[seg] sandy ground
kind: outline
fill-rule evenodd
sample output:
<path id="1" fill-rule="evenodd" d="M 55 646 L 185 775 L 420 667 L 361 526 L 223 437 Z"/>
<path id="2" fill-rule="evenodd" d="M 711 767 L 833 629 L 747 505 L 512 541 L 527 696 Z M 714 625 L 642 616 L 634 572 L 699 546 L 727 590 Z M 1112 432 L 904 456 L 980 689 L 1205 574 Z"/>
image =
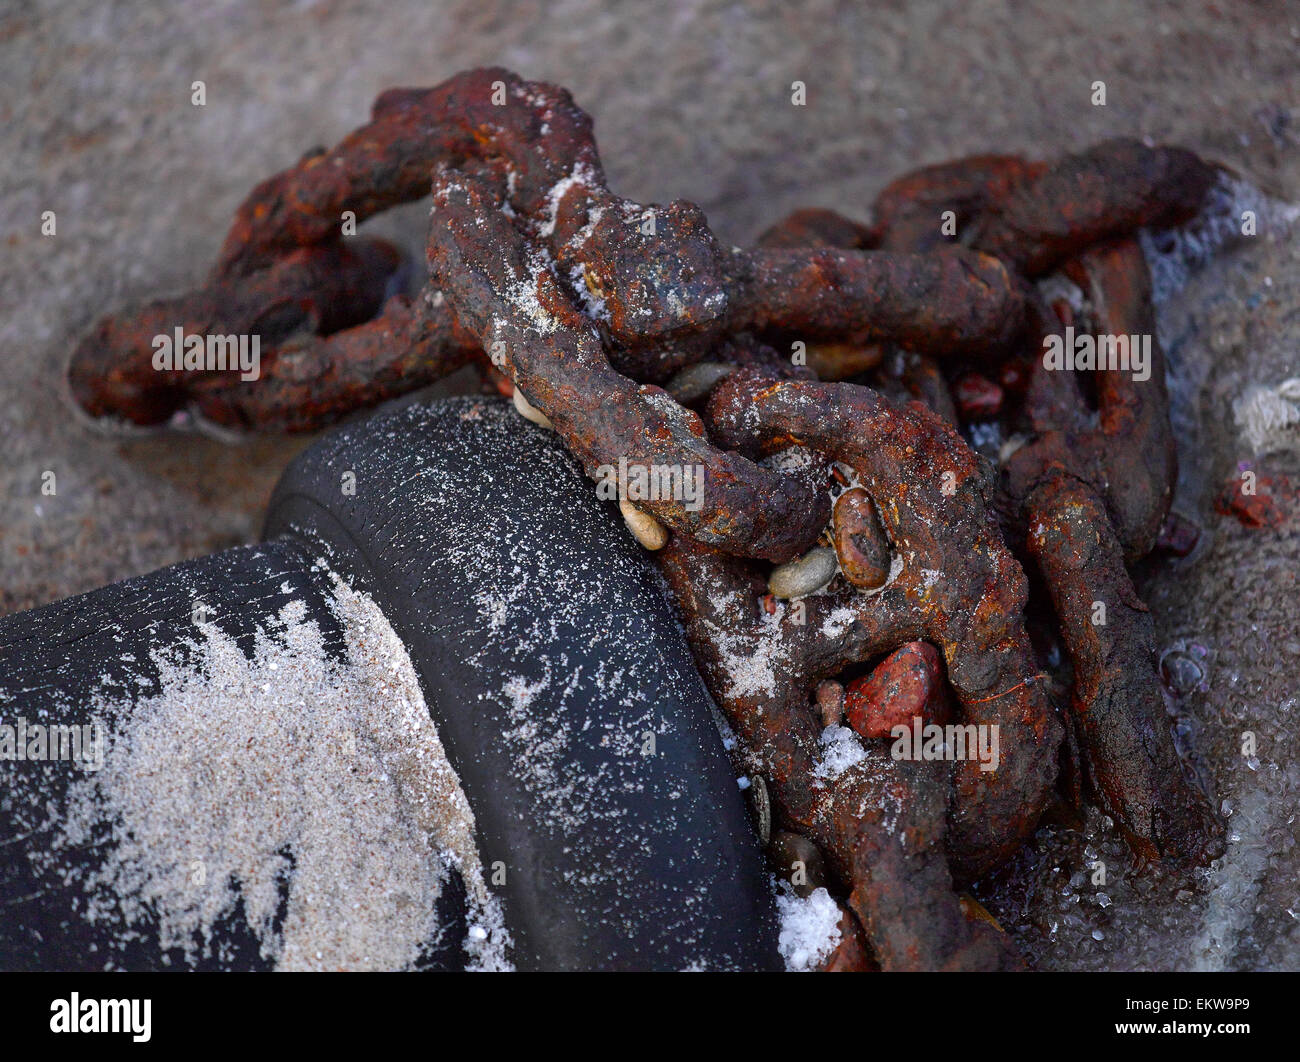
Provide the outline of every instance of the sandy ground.
<path id="1" fill-rule="evenodd" d="M 600 0 L 505 4 L 489 0 L 283 3 L 238 0 L 140 5 L 118 0 L 0 3 L 0 433 L 0 613 L 21 609 L 256 537 L 264 504 L 280 469 L 307 439 L 226 441 L 177 431 L 125 437 L 92 430 L 76 419 L 63 396 L 62 367 L 77 335 L 108 309 L 196 284 L 209 268 L 234 208 L 253 183 L 362 122 L 375 95 L 387 86 L 432 84 L 467 66 L 494 63 L 566 85 L 592 114 L 613 187 L 640 201 L 697 200 L 722 238 L 742 243 L 793 206 L 823 205 L 861 216 L 886 180 L 918 165 L 989 149 L 1049 156 L 1121 133 L 1180 143 L 1237 168 L 1277 197 L 1300 201 L 1300 8 L 1283 3 L 1088 3 L 680 3 L 670 6 Z M 1300 268 L 1295 241 L 1271 233 L 1202 273 L 1161 316 L 1180 388 L 1184 476 L 1179 507 L 1206 525 L 1206 543 L 1193 559 L 1152 569 L 1145 580 L 1164 640 L 1191 639 L 1210 650 L 1206 687 L 1175 706 L 1215 788 L 1230 804 L 1237 839 L 1224 867 L 1189 885 L 1171 909 L 1162 883 L 1129 882 L 1124 854 L 1096 823 L 1089 836 L 1047 837 L 989 901 L 1043 966 L 1298 965 L 1294 737 L 1300 653 L 1296 531 L 1247 532 L 1208 511 L 1215 485 L 1250 454 L 1232 427 L 1230 404 L 1246 385 L 1300 374 Z M 1093 885 L 1071 886 L 1090 845 L 1107 846 L 1119 881 L 1100 903 Z M 424 237 L 418 206 L 373 226 L 417 253 Z M 1262 739 L 1253 770 L 1236 749 L 1248 728 Z M 1295 458 L 1261 458 L 1258 470 L 1298 473 Z M 791 81 L 807 83 L 807 107 L 790 105 Z M 42 211 L 57 212 L 57 236 L 40 235 Z M 190 105 L 193 80 L 207 82 L 207 106 Z M 1091 104 L 1093 82 L 1106 82 L 1106 107 Z M 57 494 L 41 495 L 44 472 L 55 472 Z"/>

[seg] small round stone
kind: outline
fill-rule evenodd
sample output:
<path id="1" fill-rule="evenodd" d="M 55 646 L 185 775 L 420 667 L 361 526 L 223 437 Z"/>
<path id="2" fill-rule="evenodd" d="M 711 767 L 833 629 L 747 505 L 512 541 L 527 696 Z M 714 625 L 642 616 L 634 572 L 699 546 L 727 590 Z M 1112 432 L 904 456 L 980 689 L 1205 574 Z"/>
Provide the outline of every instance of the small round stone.
<path id="1" fill-rule="evenodd" d="M 777 830 L 772 833 L 768 853 L 772 868 L 778 877 L 790 883 L 797 896 L 806 897 L 817 889 L 826 885 L 827 875 L 822 853 L 815 843 L 806 837 L 792 832 Z"/>
<path id="2" fill-rule="evenodd" d="M 903 646 L 875 667 L 873 671 L 850 682 L 845 691 L 845 706 L 848 726 L 861 736 L 870 739 L 890 737 L 895 726 L 912 727 L 914 718 L 920 717 L 924 723 L 946 723 L 949 715 L 941 655 L 927 642 L 914 642 Z"/>
<path id="3" fill-rule="evenodd" d="M 878 344 L 848 343 L 828 343 L 809 343 L 806 351 L 807 363 L 821 380 L 844 380 L 876 367 L 882 362 L 883 348 Z"/>
<path id="4" fill-rule="evenodd" d="M 854 488 L 844 492 L 836 501 L 833 513 L 833 537 L 839 564 L 849 582 L 860 588 L 874 589 L 884 584 L 888 579 L 891 563 L 889 543 L 877 517 L 874 506 L 867 491 L 862 488 Z"/>
<path id="5" fill-rule="evenodd" d="M 1203 664 L 1192 653 L 1180 648 L 1166 650 L 1161 656 L 1159 662 L 1159 672 L 1162 680 L 1168 690 L 1176 696 L 1183 697 L 1188 695 L 1204 681 L 1205 671 Z"/>
<path id="6" fill-rule="evenodd" d="M 980 373 L 965 373 L 952 388 L 953 399 L 964 421 L 983 420 L 996 418 L 1001 411 L 1004 399 L 1003 388 Z"/>
<path id="7" fill-rule="evenodd" d="M 1179 557 L 1186 557 L 1194 550 L 1201 536 L 1201 530 L 1196 524 L 1172 511 L 1169 512 L 1157 538 L 1156 547 Z"/>
<path id="8" fill-rule="evenodd" d="M 986 908 L 973 897 L 966 893 L 961 893 L 958 898 L 962 912 L 969 921 L 981 922 L 990 926 L 1000 933 L 1004 931 L 996 919 L 990 914 Z"/>
<path id="9" fill-rule="evenodd" d="M 768 587 L 772 595 L 781 599 L 791 599 L 807 596 L 826 586 L 838 571 L 838 563 L 835 551 L 819 547 L 811 550 L 803 556 L 775 568 L 769 578 Z"/>
<path id="10" fill-rule="evenodd" d="M 523 395 L 519 388 L 515 387 L 513 391 L 512 400 L 515 408 L 524 418 L 549 430 L 554 430 L 553 425 L 547 416 L 529 402 Z"/>
<path id="11" fill-rule="evenodd" d="M 842 684 L 833 680 L 825 680 L 820 682 L 816 690 L 815 698 L 824 727 L 837 726 L 842 723 L 845 707 L 845 690 Z"/>
<path id="12" fill-rule="evenodd" d="M 680 369 L 664 387 L 678 403 L 687 404 L 702 398 L 710 392 L 720 381 L 735 371 L 738 366 L 715 362 L 700 362 Z"/>
<path id="13" fill-rule="evenodd" d="M 764 779 L 760 774 L 750 776 L 750 787 L 748 791 L 761 846 L 766 847 L 771 839 L 772 811 L 769 793 Z"/>

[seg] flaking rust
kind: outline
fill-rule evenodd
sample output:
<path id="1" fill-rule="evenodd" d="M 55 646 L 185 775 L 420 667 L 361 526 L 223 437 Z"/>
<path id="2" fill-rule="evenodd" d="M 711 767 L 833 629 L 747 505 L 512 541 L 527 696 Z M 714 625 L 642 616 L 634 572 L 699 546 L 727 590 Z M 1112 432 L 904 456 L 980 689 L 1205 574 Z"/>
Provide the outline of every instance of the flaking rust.
<path id="1" fill-rule="evenodd" d="M 694 203 L 638 204 L 609 190 L 588 117 L 563 89 L 490 68 L 465 72 L 431 89 L 391 89 L 376 101 L 368 125 L 258 185 L 238 209 L 206 288 L 102 321 L 78 348 L 69 371 L 75 397 L 91 413 L 156 424 L 187 405 L 219 423 L 266 430 L 311 430 L 474 362 L 537 423 L 553 428 L 593 480 L 615 465 L 703 469 L 702 505 L 671 497 L 621 500 L 649 529 L 706 682 L 741 738 L 746 768 L 768 781 L 771 828 L 824 852 L 828 883 L 842 903 L 842 946 L 829 968 L 1010 969 L 1021 963 L 994 921 L 958 899 L 956 888 L 1003 862 L 1028 839 L 1059 786 L 1077 793 L 1077 771 L 1057 777 L 1062 746 L 1142 858 L 1210 859 L 1222 849 L 1222 828 L 1180 768 L 1156 685 L 1152 622 L 1125 568 L 1154 548 L 1168 515 L 1176 459 L 1147 273 L 1134 230 L 1178 223 L 1197 212 L 1220 171 L 1185 150 L 1118 139 L 1050 163 L 989 154 L 924 168 L 887 186 L 866 223 L 826 210 L 799 210 L 770 228 L 753 249 L 722 246 Z M 866 738 L 841 729 L 849 687 L 894 689 L 901 645 L 923 666 L 924 717 L 998 733 L 997 764 L 899 756 L 853 701 L 849 720 Z M 205 370 L 156 373 L 150 340 L 178 326 L 196 332 L 258 331 L 265 338 L 264 374 L 252 382 Z M 399 263 L 386 244 L 341 234 L 344 217 L 357 221 L 432 192 L 427 285 L 414 299 L 391 290 Z M 1149 335 L 1154 347 L 1147 377 L 1101 374 L 1083 390 L 1081 373 L 1049 369 L 1041 346 L 1068 326 L 1088 335 Z M 1068 705 L 1057 705 L 1026 628 L 1027 579 L 1017 556 L 1044 575 L 1075 679 Z M 1086 313 L 1046 306 L 1033 281 L 1059 269 L 1083 291 Z M 1017 433 L 997 472 L 960 434 L 976 424 Z M 815 580 L 772 578 L 772 565 L 809 557 L 819 574 Z M 835 766 L 826 744 L 848 737 L 858 758 Z"/>

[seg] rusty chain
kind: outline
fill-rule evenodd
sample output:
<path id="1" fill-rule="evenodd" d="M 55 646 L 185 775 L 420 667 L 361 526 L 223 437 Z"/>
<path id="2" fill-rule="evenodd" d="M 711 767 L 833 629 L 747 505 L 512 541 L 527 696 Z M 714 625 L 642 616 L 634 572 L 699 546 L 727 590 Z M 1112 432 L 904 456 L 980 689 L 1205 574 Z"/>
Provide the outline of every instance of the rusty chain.
<path id="1" fill-rule="evenodd" d="M 469 362 L 510 383 L 521 411 L 554 429 L 593 480 L 617 466 L 702 469 L 700 505 L 675 497 L 621 498 L 631 528 L 654 552 L 677 597 L 701 672 L 773 800 L 774 851 L 812 844 L 845 908 L 842 943 L 828 968 L 1015 968 L 1020 961 L 1004 935 L 955 891 L 1005 860 L 1028 838 L 1048 804 L 1090 796 L 1116 820 L 1140 858 L 1205 861 L 1222 851 L 1222 828 L 1177 761 L 1157 684 L 1151 619 L 1124 567 L 1150 552 L 1168 513 L 1176 462 L 1147 274 L 1135 230 L 1179 224 L 1197 213 L 1219 172 L 1187 151 L 1118 139 L 1050 164 L 986 155 L 921 169 L 889 185 L 876 200 L 870 226 L 821 209 L 793 213 L 749 249 L 722 247 L 695 204 L 640 205 L 609 192 L 588 117 L 564 90 L 492 68 L 463 73 L 432 89 L 384 92 L 365 127 L 257 186 L 239 208 L 206 288 L 101 321 L 76 350 L 69 371 L 74 395 L 91 414 L 159 424 L 187 405 L 223 425 L 305 431 L 430 382 Z M 206 368 L 157 373 L 149 340 L 177 326 L 190 333 L 260 332 L 267 344 L 262 379 L 245 382 Z M 357 221 L 432 192 L 427 285 L 414 300 L 391 290 L 400 276 L 396 252 L 381 242 L 341 234 L 344 214 Z M 996 729 L 999 763 L 892 757 L 885 734 L 914 711 L 923 722 Z M 1072 333 L 1152 337 L 1149 376 L 1050 370 L 1041 352 Z M 1059 703 L 1026 619 L 1030 569 L 1044 580 L 1074 675 L 1068 703 Z M 960 428 L 997 422 L 1016 434 L 996 467 L 968 446 Z M 1083 297 L 1077 307 L 1045 300 L 1036 281 L 1053 272 L 1070 279 Z"/>

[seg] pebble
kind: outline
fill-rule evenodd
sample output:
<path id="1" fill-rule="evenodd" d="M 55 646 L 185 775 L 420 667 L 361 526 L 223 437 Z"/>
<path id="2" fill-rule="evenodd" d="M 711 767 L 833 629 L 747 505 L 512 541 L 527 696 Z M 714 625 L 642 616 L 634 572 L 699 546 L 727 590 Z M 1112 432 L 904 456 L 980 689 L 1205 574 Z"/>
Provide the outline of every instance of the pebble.
<path id="1" fill-rule="evenodd" d="M 877 517 L 874 506 L 867 491 L 861 487 L 844 491 L 836 501 L 833 514 L 834 543 L 839 565 L 848 580 L 858 588 L 875 589 L 888 580 L 891 558 L 888 541 Z"/>
<path id="2" fill-rule="evenodd" d="M 1214 503 L 1215 510 L 1221 514 L 1235 517 L 1245 527 L 1255 529 L 1280 527 L 1286 520 L 1286 513 L 1278 503 L 1280 499 L 1294 496 L 1294 489 L 1285 475 L 1270 476 L 1260 475 L 1254 479 L 1252 495 L 1245 492 L 1247 482 L 1240 473 L 1230 477 Z"/>
<path id="3" fill-rule="evenodd" d="M 800 598 L 816 592 L 828 584 L 838 571 L 838 562 L 835 550 L 819 547 L 811 550 L 803 556 L 779 566 L 773 570 L 769 578 L 768 587 L 773 596 L 782 599 Z"/>
<path id="4" fill-rule="evenodd" d="M 774 872 L 783 880 L 789 882 L 796 895 L 806 898 L 816 890 L 826 885 L 827 876 L 823 856 L 816 844 L 805 836 L 787 831 L 776 830 L 772 833 L 768 853 Z M 793 878 L 795 872 L 793 865 L 799 861 L 803 864 L 803 882 L 796 882 Z"/>
<path id="5" fill-rule="evenodd" d="M 926 723 L 945 723 L 951 716 L 939 652 L 927 642 L 911 642 L 898 649 L 869 674 L 856 679 L 848 685 L 845 695 L 847 721 L 850 728 L 864 738 L 888 738 L 893 727 L 901 725 L 911 728 L 913 719 L 918 716 Z"/>
<path id="6" fill-rule="evenodd" d="M 1000 369 L 998 381 L 1004 392 L 1016 396 L 1023 395 L 1027 390 L 1031 374 L 1030 367 L 1022 360 L 1011 359 L 1004 363 Z"/>
<path id="7" fill-rule="evenodd" d="M 973 897 L 965 892 L 959 895 L 959 903 L 964 915 L 968 920 L 982 922 L 990 926 L 999 932 L 1003 932 L 1002 927 L 986 908 Z"/>
<path id="8" fill-rule="evenodd" d="M 703 398 L 722 380 L 736 370 L 737 366 L 723 363 L 711 362 L 700 362 L 684 368 L 674 375 L 665 388 L 679 404 L 688 404 Z"/>
<path id="9" fill-rule="evenodd" d="M 661 549 L 668 542 L 668 529 L 653 516 L 638 509 L 625 499 L 619 501 L 620 510 L 627 526 L 639 543 L 648 550 L 655 551 Z"/>
<path id="10" fill-rule="evenodd" d="M 1163 652 L 1159 660 L 1159 674 L 1166 688 L 1176 696 L 1184 698 L 1204 682 L 1206 674 L 1204 649 L 1197 653 L 1199 647 L 1189 646 L 1180 641 Z"/>
<path id="11" fill-rule="evenodd" d="M 841 725 L 843 718 L 845 702 L 845 691 L 843 685 L 833 680 L 825 680 L 818 684 L 815 695 L 816 700 L 824 727 L 837 726 Z"/>
<path id="12" fill-rule="evenodd" d="M 750 777 L 749 795 L 751 807 L 755 820 L 760 842 L 763 847 L 767 846 L 771 838 L 771 827 L 772 819 L 770 798 L 765 781 L 761 775 L 756 774 Z"/>
<path id="13" fill-rule="evenodd" d="M 512 399 L 515 409 L 526 419 L 548 430 L 554 430 L 553 424 L 546 415 L 530 403 L 523 395 L 519 388 L 515 387 L 513 391 Z"/>
<path id="14" fill-rule="evenodd" d="M 992 419 L 997 417 L 1001 411 L 1004 397 L 1003 388 L 979 373 L 965 373 L 957 380 L 952 389 L 953 398 L 963 421 Z"/>
<path id="15" fill-rule="evenodd" d="M 847 379 L 878 366 L 883 359 L 883 348 L 878 344 L 844 343 L 815 343 L 807 345 L 806 354 L 808 367 L 814 370 L 819 379 L 835 381 Z"/>

